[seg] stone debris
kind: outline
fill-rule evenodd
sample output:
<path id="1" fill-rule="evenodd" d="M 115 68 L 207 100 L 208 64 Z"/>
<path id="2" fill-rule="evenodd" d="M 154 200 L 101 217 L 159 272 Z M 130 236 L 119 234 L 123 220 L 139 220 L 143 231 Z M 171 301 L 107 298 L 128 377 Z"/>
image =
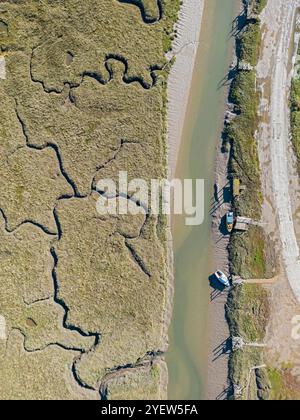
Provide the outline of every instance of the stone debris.
<path id="1" fill-rule="evenodd" d="M 4 317 L 5 316 L 0 315 L 0 340 L 5 340 L 7 339 L 6 330 L 6 321 Z"/>
<path id="2" fill-rule="evenodd" d="M 244 340 L 240 337 L 232 337 L 232 351 L 237 351 L 242 349 L 245 345 Z"/>
<path id="3" fill-rule="evenodd" d="M 238 66 L 238 70 L 243 71 L 253 71 L 254 69 L 254 68 L 251 64 L 244 61 L 239 61 Z"/>
<path id="4" fill-rule="evenodd" d="M 5 58 L 4 56 L 0 56 L 0 79 L 5 80 L 6 78 L 6 67 Z"/>

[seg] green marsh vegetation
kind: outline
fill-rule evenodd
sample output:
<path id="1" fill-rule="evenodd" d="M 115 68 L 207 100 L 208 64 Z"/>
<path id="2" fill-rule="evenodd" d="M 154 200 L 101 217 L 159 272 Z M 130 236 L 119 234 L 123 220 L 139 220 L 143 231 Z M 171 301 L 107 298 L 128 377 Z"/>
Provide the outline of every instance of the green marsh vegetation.
<path id="1" fill-rule="evenodd" d="M 256 131 L 258 127 L 258 94 L 256 88 L 256 67 L 258 60 L 261 42 L 261 32 L 259 15 L 265 6 L 267 1 L 252 0 L 251 9 L 251 14 L 245 19 L 243 28 L 237 36 L 236 47 L 238 61 L 240 65 L 231 86 L 229 98 L 237 115 L 225 128 L 224 135 L 224 147 L 230 149 L 229 172 L 230 176 L 239 179 L 244 188 L 240 196 L 234 199 L 233 204 L 234 210 L 237 215 L 251 218 L 257 221 L 261 218 L 262 195 L 261 188 L 260 169 L 257 146 Z M 241 337 L 246 342 L 262 342 L 264 338 L 269 315 L 269 307 L 268 294 L 262 286 L 244 284 L 233 288 L 229 295 L 226 311 L 232 337 Z M 245 279 L 261 279 L 273 276 L 271 257 L 267 253 L 268 244 L 263 229 L 258 226 L 251 226 L 249 231 L 241 234 L 234 233 L 231 238 L 229 248 L 230 266 L 231 274 L 239 276 Z M 229 376 L 232 384 L 242 390 L 241 395 L 234 397 L 244 399 L 268 398 L 268 392 L 258 394 L 255 376 L 251 369 L 263 363 L 263 350 L 255 348 L 247 347 L 240 350 L 235 351 L 230 355 Z"/>
<path id="2" fill-rule="evenodd" d="M 167 263 L 166 220 L 142 216 L 134 220 L 110 217 L 102 218 L 97 214 L 95 185 L 100 178 L 117 179 L 120 170 L 127 170 L 129 178 L 160 179 L 166 177 L 166 91 L 169 66 L 165 53 L 170 47 L 175 34 L 173 30 L 180 4 L 177 0 L 139 0 L 133 1 L 103 0 L 95 2 L 74 0 L 41 2 L 21 0 L 17 2 L 1 2 L 0 18 L 2 25 L 0 47 L 5 55 L 7 78 L 0 81 L 1 115 L 0 142 L 0 160 L 6 182 L 2 185 L 2 197 L 9 197 L 11 205 L 2 199 L 3 212 L 0 277 L 7 297 L 1 311 L 6 320 L 10 340 L 8 344 L 9 353 L 14 355 L 0 387 L 2 397 L 43 398 L 99 398 L 99 385 L 125 366 L 134 366 L 136 370 L 124 373 L 124 390 L 117 384 L 113 394 L 131 397 L 143 396 L 140 385 L 145 379 L 145 398 L 154 399 L 160 395 L 160 368 L 142 370 L 141 360 L 150 365 L 165 347 L 165 314 L 168 297 L 169 268 Z M 7 232 L 19 225 L 17 248 Z M 34 351 L 17 359 L 18 351 L 22 346 Z M 7 269 L 16 274 L 13 280 L 7 275 Z M 25 294 L 23 284 L 26 280 L 30 286 Z M 16 374 L 22 375 L 22 381 L 17 381 Z M 0 355 L 6 348 L 0 344 Z"/>

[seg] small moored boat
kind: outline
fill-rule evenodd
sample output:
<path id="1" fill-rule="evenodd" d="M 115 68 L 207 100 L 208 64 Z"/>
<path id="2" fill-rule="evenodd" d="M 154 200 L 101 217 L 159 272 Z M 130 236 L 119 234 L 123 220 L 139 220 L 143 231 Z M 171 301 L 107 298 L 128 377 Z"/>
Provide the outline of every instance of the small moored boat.
<path id="1" fill-rule="evenodd" d="M 223 285 L 226 287 L 230 287 L 230 283 L 228 277 L 221 271 L 219 270 L 215 272 L 215 276 L 218 281 Z"/>
<path id="2" fill-rule="evenodd" d="M 233 231 L 234 223 L 234 213 L 232 212 L 228 212 L 226 215 L 226 226 L 228 233 L 231 233 Z"/>

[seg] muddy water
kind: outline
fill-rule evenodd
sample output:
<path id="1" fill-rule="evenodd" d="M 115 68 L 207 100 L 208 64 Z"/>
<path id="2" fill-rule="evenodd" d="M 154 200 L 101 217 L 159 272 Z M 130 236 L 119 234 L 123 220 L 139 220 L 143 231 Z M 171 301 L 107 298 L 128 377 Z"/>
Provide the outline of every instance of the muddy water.
<path id="1" fill-rule="evenodd" d="M 211 272 L 211 253 L 210 234 L 211 220 L 209 214 L 213 187 L 215 151 L 217 142 L 220 137 L 224 107 L 224 99 L 225 89 L 222 85 L 222 80 L 228 69 L 232 48 L 232 41 L 229 34 L 237 11 L 238 0 L 206 0 L 200 43 L 189 104 L 187 112 L 177 172 L 177 178 L 199 178 L 204 179 L 206 184 L 205 221 L 200 227 L 186 228 L 183 216 L 174 217 L 173 226 L 174 247 L 175 255 L 175 297 L 173 319 L 170 330 L 170 349 L 167 358 L 169 373 L 169 399 L 204 399 L 207 382 L 207 370 L 209 341 L 208 318 L 209 292 L 208 278 Z"/>

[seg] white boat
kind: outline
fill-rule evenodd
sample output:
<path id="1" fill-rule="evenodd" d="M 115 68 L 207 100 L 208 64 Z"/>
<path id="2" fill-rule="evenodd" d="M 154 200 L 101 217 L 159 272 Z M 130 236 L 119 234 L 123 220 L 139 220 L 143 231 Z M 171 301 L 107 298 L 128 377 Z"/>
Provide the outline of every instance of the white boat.
<path id="1" fill-rule="evenodd" d="M 216 278 L 220 283 L 226 287 L 230 287 L 230 283 L 228 278 L 223 272 L 218 270 L 218 271 L 215 272 L 215 276 Z"/>

